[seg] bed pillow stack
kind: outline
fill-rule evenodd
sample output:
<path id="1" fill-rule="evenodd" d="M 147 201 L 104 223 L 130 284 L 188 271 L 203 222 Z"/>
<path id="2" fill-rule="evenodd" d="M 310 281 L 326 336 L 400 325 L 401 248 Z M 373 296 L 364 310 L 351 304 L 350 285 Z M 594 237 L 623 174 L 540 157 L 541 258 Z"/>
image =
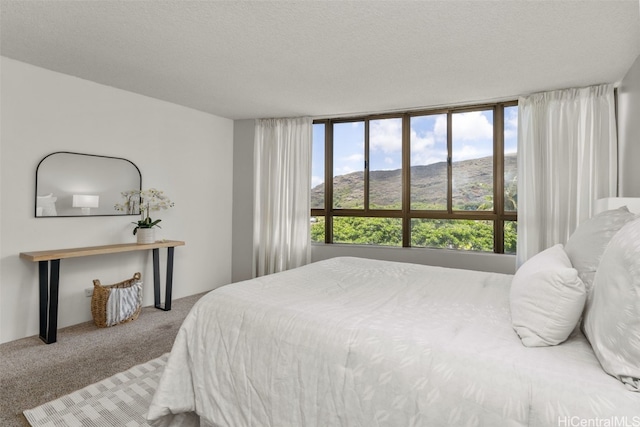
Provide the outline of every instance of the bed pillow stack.
<path id="1" fill-rule="evenodd" d="M 611 240 L 605 250 L 594 278 L 592 294 L 589 298 L 584 314 L 583 329 L 601 365 L 606 372 L 622 381 L 631 391 L 640 392 L 640 218 L 629 222 L 620 229 Z"/>
<path id="2" fill-rule="evenodd" d="M 510 299 L 513 326 L 526 347 L 557 345 L 565 341 L 578 324 L 586 303 L 590 298 L 595 276 L 606 248 L 614 235 L 627 223 L 635 219 L 635 215 L 629 212 L 626 206 L 618 209 L 603 212 L 580 224 L 564 247 L 558 244 L 538 254 L 530 259 L 517 270 L 512 283 Z"/>
<path id="3" fill-rule="evenodd" d="M 510 294 L 512 325 L 524 345 L 528 347 L 547 346 L 559 344 L 567 339 L 578 323 L 584 307 L 586 296 L 585 287 L 560 243 L 533 256 L 519 268 L 513 279 Z"/>
<path id="4" fill-rule="evenodd" d="M 564 249 L 569 257 L 574 268 L 576 268 L 587 289 L 587 293 L 590 293 L 596 272 L 600 263 L 601 258 L 607 246 L 614 235 L 628 222 L 634 219 L 635 215 L 630 212 L 626 206 L 618 209 L 610 210 L 599 213 L 588 220 L 580 224 L 568 240 Z"/>

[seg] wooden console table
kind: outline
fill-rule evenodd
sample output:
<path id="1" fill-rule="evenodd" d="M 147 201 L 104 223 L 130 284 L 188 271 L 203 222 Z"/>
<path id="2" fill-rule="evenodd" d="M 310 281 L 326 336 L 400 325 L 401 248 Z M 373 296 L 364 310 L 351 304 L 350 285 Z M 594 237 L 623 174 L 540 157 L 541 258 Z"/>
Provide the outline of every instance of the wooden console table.
<path id="1" fill-rule="evenodd" d="M 56 343 L 57 337 L 58 300 L 60 263 L 60 259 L 145 250 L 153 250 L 154 298 L 154 304 L 156 308 L 166 311 L 171 310 L 171 300 L 174 247 L 186 245 L 184 241 L 165 240 L 149 244 L 143 244 L 131 243 L 88 247 L 20 253 L 20 258 L 39 263 L 39 336 L 46 344 Z M 168 251 L 165 296 L 165 304 L 161 304 L 160 295 L 159 249 L 166 247 Z"/>

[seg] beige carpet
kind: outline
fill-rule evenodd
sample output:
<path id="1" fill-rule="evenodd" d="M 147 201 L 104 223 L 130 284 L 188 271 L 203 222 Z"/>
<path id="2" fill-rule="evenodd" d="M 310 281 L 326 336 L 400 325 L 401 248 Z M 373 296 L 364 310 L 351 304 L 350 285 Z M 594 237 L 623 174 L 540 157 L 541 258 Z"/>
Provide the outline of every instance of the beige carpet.
<path id="1" fill-rule="evenodd" d="M 158 358 L 137 366 L 50 402 L 33 409 L 23 412 L 32 427 L 64 426 L 71 427 L 108 427 L 112 426 L 135 427 L 148 426 L 146 419 L 146 413 L 167 361 L 168 353 Z"/>
<path id="2" fill-rule="evenodd" d="M 199 294 L 172 301 L 172 311 L 165 312 L 151 307 L 144 307 L 139 318 L 135 321 L 108 328 L 97 328 L 92 321 L 58 330 L 58 342 L 46 346 L 36 335 L 0 345 L 0 427 L 24 427 L 29 425 L 22 412 L 36 407 L 153 359 L 157 358 L 170 351 L 178 329 L 193 305 L 203 294 Z"/>

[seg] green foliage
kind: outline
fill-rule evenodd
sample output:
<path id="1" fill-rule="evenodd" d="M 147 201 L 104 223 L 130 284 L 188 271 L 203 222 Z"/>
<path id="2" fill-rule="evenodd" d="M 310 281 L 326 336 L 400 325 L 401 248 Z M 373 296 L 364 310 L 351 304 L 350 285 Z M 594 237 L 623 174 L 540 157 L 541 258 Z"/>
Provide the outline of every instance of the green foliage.
<path id="1" fill-rule="evenodd" d="M 137 234 L 138 229 L 143 228 L 152 228 L 155 226 L 159 227 L 157 228 L 162 228 L 157 224 L 162 221 L 160 219 L 154 220 L 153 221 L 150 217 L 146 217 L 146 218 L 140 220 L 132 223 L 136 225 L 136 226 L 133 231 L 133 235 Z"/>
<path id="2" fill-rule="evenodd" d="M 493 251 L 493 226 L 492 221 L 460 220 L 413 219 L 411 222 L 411 245 L 415 247 L 424 247 L 458 249 L 480 251 Z"/>
<path id="3" fill-rule="evenodd" d="M 517 211 L 517 175 L 514 178 L 507 182 L 505 182 L 505 186 L 504 207 L 505 211 Z"/>
<path id="4" fill-rule="evenodd" d="M 412 219 L 411 224 L 411 247 L 439 248 L 493 252 L 493 225 L 491 221 L 468 220 L 434 219 Z M 333 239 L 334 243 L 391 246 L 402 246 L 402 233 L 401 220 L 397 218 L 361 217 L 334 217 L 333 228 L 334 234 Z M 517 223 L 513 221 L 506 221 L 504 227 L 504 253 L 516 253 L 517 231 Z M 311 223 L 311 242 L 321 243 L 325 242 L 325 217 L 315 217 L 316 221 Z"/>
<path id="5" fill-rule="evenodd" d="M 333 239 L 334 243 L 347 243 L 369 245 L 402 246 L 402 221 L 398 218 L 358 217 L 334 217 L 333 222 Z"/>
<path id="6" fill-rule="evenodd" d="M 325 217 L 311 217 L 316 219 L 314 221 L 312 218 L 311 229 L 311 241 L 317 243 L 324 243 L 325 239 Z"/>
<path id="7" fill-rule="evenodd" d="M 504 225 L 504 252 L 514 254 L 516 253 L 517 233 L 517 221 L 507 221 Z"/>

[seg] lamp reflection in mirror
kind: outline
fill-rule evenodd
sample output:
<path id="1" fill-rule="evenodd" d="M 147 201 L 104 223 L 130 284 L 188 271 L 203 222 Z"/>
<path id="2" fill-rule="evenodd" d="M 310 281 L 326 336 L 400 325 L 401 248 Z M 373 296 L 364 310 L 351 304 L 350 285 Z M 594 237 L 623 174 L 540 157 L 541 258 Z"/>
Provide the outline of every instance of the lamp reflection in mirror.
<path id="1" fill-rule="evenodd" d="M 90 215 L 90 209 L 99 207 L 99 195 L 73 195 L 72 207 L 77 208 L 81 208 L 83 215 Z"/>

